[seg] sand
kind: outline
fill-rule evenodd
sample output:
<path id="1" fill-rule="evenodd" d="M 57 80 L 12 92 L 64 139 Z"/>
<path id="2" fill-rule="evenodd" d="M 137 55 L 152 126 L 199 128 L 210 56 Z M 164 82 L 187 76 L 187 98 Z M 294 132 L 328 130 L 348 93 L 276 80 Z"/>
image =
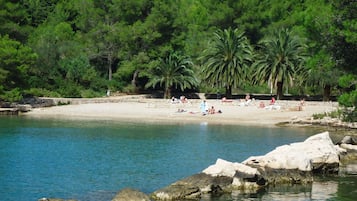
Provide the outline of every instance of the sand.
<path id="1" fill-rule="evenodd" d="M 170 123 L 196 123 L 242 125 L 273 126 L 279 123 L 289 122 L 293 122 L 300 119 L 311 119 L 313 114 L 318 114 L 332 111 L 337 109 L 338 104 L 335 102 L 306 102 L 302 111 L 297 111 L 298 101 L 277 101 L 276 105 L 280 105 L 280 109 L 269 109 L 259 108 L 259 103 L 263 101 L 265 105 L 269 105 L 269 101 L 264 101 L 254 100 L 247 106 L 242 106 L 240 100 L 234 100 L 231 102 L 223 102 L 220 100 L 206 100 L 210 107 L 214 105 L 216 112 L 221 109 L 222 113 L 202 115 L 200 111 L 200 104 L 202 100 L 197 99 L 191 100 L 187 103 L 172 103 L 168 100 L 143 98 L 131 99 L 114 102 L 115 97 L 110 98 L 104 98 L 109 101 L 101 101 L 102 103 L 94 103 L 76 104 L 57 106 L 42 108 L 35 108 L 23 115 L 31 117 L 42 118 L 89 119 L 123 121 Z M 178 111 L 183 109 L 183 113 Z"/>

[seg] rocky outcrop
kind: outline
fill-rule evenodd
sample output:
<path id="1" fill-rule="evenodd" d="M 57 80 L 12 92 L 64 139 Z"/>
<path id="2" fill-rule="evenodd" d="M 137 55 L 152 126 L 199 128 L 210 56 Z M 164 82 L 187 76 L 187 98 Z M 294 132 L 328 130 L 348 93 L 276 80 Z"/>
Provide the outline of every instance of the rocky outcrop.
<path id="1" fill-rule="evenodd" d="M 233 180 L 230 187 L 233 189 L 250 189 L 254 188 L 255 189 L 265 185 L 266 183 L 265 179 L 261 176 L 260 172 L 255 168 L 239 163 L 234 163 L 226 161 L 222 159 L 218 159 L 215 164 L 208 167 L 207 169 L 203 170 L 203 173 L 207 174 L 213 177 L 225 176 L 226 177 L 233 178 Z"/>
<path id="2" fill-rule="evenodd" d="M 158 190 L 152 193 L 151 197 L 155 200 L 176 200 L 191 199 L 195 200 L 200 198 L 202 193 L 208 193 L 217 194 L 222 193 L 228 190 L 232 184 L 233 178 L 225 176 L 213 176 L 203 173 L 199 173 L 183 179 L 176 182 L 168 186 Z"/>
<path id="3" fill-rule="evenodd" d="M 42 198 L 37 201 L 78 201 L 76 200 L 70 199 L 68 200 L 56 198 Z"/>
<path id="4" fill-rule="evenodd" d="M 347 137 L 342 140 L 338 145 L 334 145 L 327 131 L 310 137 L 302 142 L 294 143 L 277 147 L 272 151 L 262 156 L 253 156 L 240 163 L 226 161 L 222 159 L 217 159 L 216 163 L 208 167 L 201 172 L 178 181 L 168 186 L 153 192 L 150 196 L 152 200 L 199 200 L 203 197 L 209 197 L 212 195 L 220 195 L 226 193 L 235 193 L 239 192 L 250 193 L 255 193 L 263 188 L 274 188 L 285 185 L 305 183 L 314 186 L 313 182 L 313 175 L 326 174 L 337 174 L 342 171 L 346 174 L 357 174 L 357 165 L 355 161 L 357 158 L 357 146 L 354 139 Z M 123 189 L 114 197 L 112 201 L 124 201 L 128 200 L 135 201 L 150 201 L 149 196 L 136 190 L 130 189 Z M 355 164 L 343 164 L 341 158 L 354 160 Z M 65 201 L 60 199 L 51 199 L 43 198 L 38 201 Z M 270 197 L 271 200 L 279 199 L 279 197 Z M 271 184 L 281 184 L 279 185 L 269 185 Z M 316 188 L 321 190 L 323 188 Z"/>
<path id="5" fill-rule="evenodd" d="M 342 128 L 357 129 L 357 122 L 345 122 L 338 118 L 325 117 L 321 119 L 314 119 L 313 117 L 303 118 L 293 117 L 290 119 L 291 120 L 285 123 L 300 125 L 311 125 L 326 126 L 331 127 Z"/>
<path id="6" fill-rule="evenodd" d="M 189 199 L 198 200 L 206 194 L 215 194 L 231 192 L 238 190 L 244 191 L 248 190 L 252 191 L 257 190 L 269 184 L 288 183 L 292 184 L 299 183 L 309 183 L 313 181 L 313 176 L 317 174 L 337 174 L 339 170 L 340 159 L 340 155 L 344 155 L 347 153 L 345 149 L 333 144 L 328 132 L 326 132 L 309 137 L 306 141 L 280 146 L 263 156 L 254 156 L 249 158 L 241 163 L 232 163 L 218 158 L 215 164 L 208 167 L 200 173 L 178 181 L 166 187 L 156 191 L 151 195 L 154 200 L 176 200 Z"/>
<path id="7" fill-rule="evenodd" d="M 249 166 L 257 168 L 262 173 L 263 177 L 267 179 L 269 183 L 280 183 L 289 181 L 293 183 L 301 183 L 312 182 L 312 174 L 333 174 L 338 173 L 339 161 L 339 155 L 342 150 L 335 146 L 329 136 L 328 132 L 315 135 L 305 140 L 304 142 L 294 143 L 287 145 L 280 146 L 263 156 L 253 156 L 242 162 Z"/>
<path id="8" fill-rule="evenodd" d="M 148 195 L 144 194 L 144 193 L 134 189 L 127 188 L 122 190 L 111 200 L 114 201 L 150 201 L 150 199 Z"/>
<path id="9" fill-rule="evenodd" d="M 349 136 L 345 136 L 341 141 L 336 144 L 340 144 L 338 145 L 344 144 L 357 145 L 357 143 L 355 139 L 353 137 Z"/>

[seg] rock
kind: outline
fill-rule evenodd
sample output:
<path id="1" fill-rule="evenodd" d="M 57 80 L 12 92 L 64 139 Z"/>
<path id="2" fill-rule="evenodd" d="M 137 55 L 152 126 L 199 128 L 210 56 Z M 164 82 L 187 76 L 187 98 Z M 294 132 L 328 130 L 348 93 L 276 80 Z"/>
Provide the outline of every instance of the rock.
<path id="1" fill-rule="evenodd" d="M 122 190 L 111 200 L 114 201 L 150 201 L 150 199 L 148 195 L 144 194 L 144 193 L 134 189 L 127 188 Z"/>
<path id="2" fill-rule="evenodd" d="M 354 161 L 357 160 L 357 145 L 347 144 L 342 144 L 338 147 L 346 151 L 342 154 L 340 154 L 340 161 L 342 164 L 346 164 Z"/>
<path id="3" fill-rule="evenodd" d="M 295 143 L 288 145 L 279 146 L 279 147 L 263 156 L 259 156 L 251 157 L 244 161 L 243 164 L 257 168 L 265 179 L 272 183 L 277 183 L 289 181 L 293 183 L 299 183 L 312 182 L 313 178 L 312 177 L 313 174 L 338 173 L 339 159 L 339 152 L 333 144 L 328 132 L 324 132 L 310 137 L 303 142 Z"/>
<path id="4" fill-rule="evenodd" d="M 41 198 L 37 201 L 75 201 L 77 200 L 70 199 L 68 200 L 56 198 Z"/>
<path id="5" fill-rule="evenodd" d="M 261 175 L 257 169 L 248 166 L 240 163 L 234 163 L 226 161 L 221 159 L 217 159 L 216 164 L 210 166 L 202 172 L 215 177 L 220 176 L 233 177 L 232 188 L 237 189 L 256 189 L 260 187 L 265 185 L 265 179 L 261 177 Z"/>
<path id="6" fill-rule="evenodd" d="M 216 195 L 223 193 L 232 192 L 232 190 L 256 190 L 266 184 L 265 180 L 261 176 L 257 169 L 240 163 L 233 163 L 221 159 L 217 159 L 216 163 L 203 170 L 202 173 L 197 174 L 174 183 L 162 189 L 155 191 L 152 195 L 153 199 L 158 200 L 171 200 L 194 199 L 199 200 L 202 196 L 207 194 Z"/>
<path id="7" fill-rule="evenodd" d="M 346 136 L 338 143 L 336 144 L 346 144 L 357 145 L 356 141 L 350 136 Z"/>
<path id="8" fill-rule="evenodd" d="M 168 186 L 158 190 L 154 192 L 151 196 L 154 200 L 182 200 L 186 199 L 195 200 L 199 200 L 202 194 L 205 193 L 218 194 L 229 190 L 232 184 L 233 178 L 225 176 L 217 176 L 215 177 L 204 173 L 201 173 L 185 178 L 174 183 Z"/>
<path id="9" fill-rule="evenodd" d="M 357 153 L 357 145 L 347 144 L 341 144 L 340 147 L 347 150 L 347 152 L 349 152 L 354 153 L 352 152 Z"/>
<path id="10" fill-rule="evenodd" d="M 310 137 L 304 141 L 287 145 L 280 146 L 265 155 L 251 157 L 241 163 L 234 163 L 220 159 L 217 159 L 216 163 L 203 170 L 202 172 L 178 181 L 168 186 L 154 192 L 151 196 L 154 200 L 186 200 L 184 199 L 198 200 L 203 196 L 210 195 L 217 195 L 223 193 L 231 193 L 239 191 L 248 192 L 252 192 L 256 191 L 262 187 L 270 184 L 285 183 L 312 183 L 314 174 L 337 174 L 339 170 L 340 155 L 346 154 L 346 149 L 340 147 L 333 144 L 328 132 L 324 132 Z"/>

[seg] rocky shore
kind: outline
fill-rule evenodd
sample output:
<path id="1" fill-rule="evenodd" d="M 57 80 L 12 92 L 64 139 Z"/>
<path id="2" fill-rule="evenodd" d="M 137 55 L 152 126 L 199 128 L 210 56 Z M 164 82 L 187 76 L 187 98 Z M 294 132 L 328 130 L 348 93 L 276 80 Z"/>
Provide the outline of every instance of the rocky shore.
<path id="1" fill-rule="evenodd" d="M 221 159 L 217 159 L 216 163 L 208 167 L 201 172 L 180 180 L 158 190 L 149 195 L 147 195 L 135 189 L 122 189 L 111 201 L 158 201 L 163 200 L 167 201 L 176 200 L 199 200 L 203 197 L 224 195 L 233 193 L 238 191 L 243 193 L 252 192 L 256 192 L 261 189 L 269 187 L 288 184 L 305 185 L 313 182 L 315 176 L 324 175 L 357 174 L 356 168 L 346 169 L 342 169 L 342 166 L 357 159 L 357 145 L 356 141 L 353 137 L 347 136 L 335 145 L 332 141 L 327 131 L 310 137 L 303 141 L 277 147 L 272 151 L 262 156 L 252 156 L 242 162 L 231 162 Z M 42 198 L 38 201 L 63 201 L 60 199 L 54 199 Z"/>

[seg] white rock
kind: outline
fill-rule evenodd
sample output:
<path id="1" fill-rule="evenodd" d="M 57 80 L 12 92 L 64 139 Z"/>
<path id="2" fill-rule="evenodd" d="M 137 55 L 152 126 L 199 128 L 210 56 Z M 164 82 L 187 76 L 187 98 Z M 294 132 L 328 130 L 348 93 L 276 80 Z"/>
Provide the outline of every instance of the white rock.
<path id="1" fill-rule="evenodd" d="M 325 164 L 334 163 L 339 163 L 339 150 L 335 146 L 329 136 L 329 132 L 325 132 L 310 137 L 303 142 L 295 143 L 288 145 L 279 146 L 279 147 L 263 156 L 251 157 L 246 160 L 242 162 L 243 164 L 260 166 L 263 167 L 268 167 L 276 169 L 298 169 L 302 171 L 310 171 L 313 169 L 313 165 L 316 164 L 327 163 Z"/>
<path id="2" fill-rule="evenodd" d="M 347 149 L 348 150 L 357 152 L 357 145 L 345 144 L 341 144 L 340 147 L 344 149 Z"/>
<path id="3" fill-rule="evenodd" d="M 201 172 L 213 176 L 220 176 L 235 177 L 233 176 L 237 173 L 235 172 L 240 172 L 251 175 L 255 175 L 255 174 L 259 175 L 259 173 L 257 169 L 248 166 L 237 162 L 233 163 L 222 159 L 217 159 L 216 163 L 215 164 L 210 166 Z"/>

